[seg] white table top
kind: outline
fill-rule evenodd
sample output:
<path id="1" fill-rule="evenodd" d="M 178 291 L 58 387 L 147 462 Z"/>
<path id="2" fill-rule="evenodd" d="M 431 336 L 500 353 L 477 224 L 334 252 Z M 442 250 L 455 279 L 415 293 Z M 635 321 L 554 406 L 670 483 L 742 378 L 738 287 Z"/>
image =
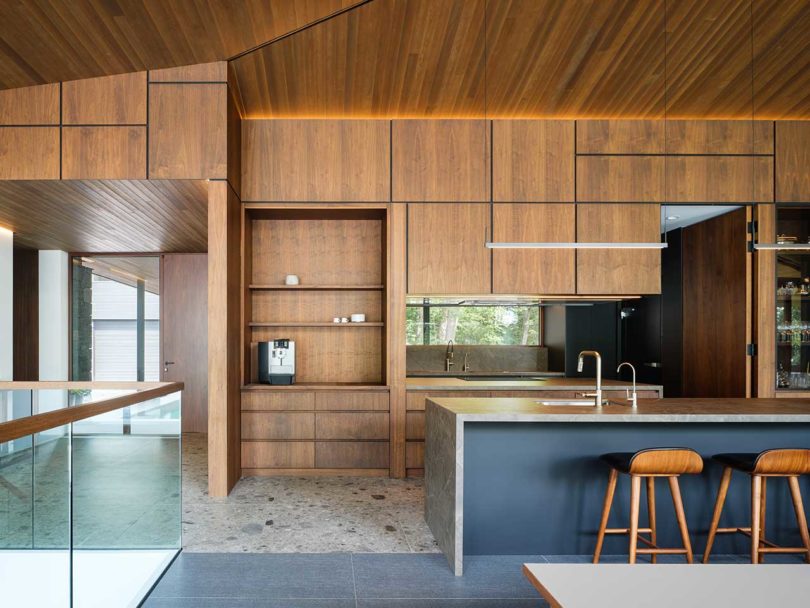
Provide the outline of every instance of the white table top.
<path id="1" fill-rule="evenodd" d="M 737 565 L 637 564 L 524 564 L 524 573 L 553 608 L 653 608 L 739 608 L 772 606 L 782 608 L 807 608 L 810 604 L 810 565 L 759 565 L 741 564 Z"/>

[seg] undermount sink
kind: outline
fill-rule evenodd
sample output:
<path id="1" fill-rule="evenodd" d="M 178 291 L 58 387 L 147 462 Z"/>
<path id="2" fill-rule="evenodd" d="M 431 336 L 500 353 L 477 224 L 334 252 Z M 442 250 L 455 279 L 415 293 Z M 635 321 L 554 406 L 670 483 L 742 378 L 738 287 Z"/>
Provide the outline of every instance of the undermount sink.
<path id="1" fill-rule="evenodd" d="M 535 381 L 533 382 L 541 381 L 545 381 L 549 378 L 541 376 L 514 376 L 504 375 L 496 376 L 464 376 L 459 378 L 465 381 Z"/>

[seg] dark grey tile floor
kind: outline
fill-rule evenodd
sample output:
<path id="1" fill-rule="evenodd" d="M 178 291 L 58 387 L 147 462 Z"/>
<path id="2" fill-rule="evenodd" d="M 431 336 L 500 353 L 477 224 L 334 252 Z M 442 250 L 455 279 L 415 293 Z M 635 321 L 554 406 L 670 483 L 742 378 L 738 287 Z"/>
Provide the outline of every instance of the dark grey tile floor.
<path id="1" fill-rule="evenodd" d="M 378 554 L 356 553 L 308 554 L 272 554 L 182 553 L 165 575 L 144 604 L 148 608 L 282 608 L 537 608 L 548 606 L 521 573 L 521 565 L 527 562 L 590 562 L 590 556 L 466 556 L 464 577 L 454 577 L 443 556 L 438 554 Z M 713 563 L 745 563 L 745 556 L 714 556 Z M 604 556 L 605 563 L 626 563 L 626 556 Z M 773 562 L 798 561 L 793 556 L 773 557 Z M 683 562 L 675 556 L 662 556 L 661 562 Z"/>

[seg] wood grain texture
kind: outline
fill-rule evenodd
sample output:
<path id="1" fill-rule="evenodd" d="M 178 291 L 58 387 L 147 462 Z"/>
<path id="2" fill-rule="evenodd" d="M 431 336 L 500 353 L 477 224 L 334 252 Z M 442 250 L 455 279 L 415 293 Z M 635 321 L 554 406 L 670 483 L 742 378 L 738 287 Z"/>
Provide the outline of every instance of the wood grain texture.
<path id="1" fill-rule="evenodd" d="M 578 154 L 661 154 L 665 152 L 665 122 L 661 120 L 576 120 L 576 149 Z"/>
<path id="2" fill-rule="evenodd" d="M 52 180 L 59 179 L 59 127 L 5 127 L 0 129 L 0 180 Z"/>
<path id="3" fill-rule="evenodd" d="M 776 361 L 776 309 L 774 299 L 777 287 L 776 274 L 776 250 L 757 250 L 754 255 L 754 275 L 756 300 L 754 310 L 754 340 L 758 346 L 755 360 L 754 389 L 753 394 L 760 398 L 770 398 L 775 396 L 777 366 Z M 755 209 L 755 220 L 757 224 L 757 243 L 775 243 L 777 234 L 776 225 L 776 209 L 774 205 L 759 204 Z"/>
<path id="4" fill-rule="evenodd" d="M 386 392 L 356 392 L 342 391 L 340 392 L 317 392 L 315 399 L 315 408 L 318 410 L 367 410 L 372 411 L 376 410 L 385 411 L 389 410 L 388 395 Z"/>
<path id="5" fill-rule="evenodd" d="M 408 469 L 424 469 L 424 453 L 425 447 L 423 441 L 408 441 L 406 445 L 406 465 Z"/>
<path id="6" fill-rule="evenodd" d="M 207 204 L 208 189 L 206 183 L 197 181 L 95 180 L 59 181 L 58 174 L 50 181 L 0 181 L 0 223 L 14 229 L 16 242 L 23 247 L 39 249 L 58 249 L 71 252 L 204 252 L 207 248 Z M 0 139 L 6 129 L 0 129 Z"/>
<path id="7" fill-rule="evenodd" d="M 661 293 L 661 250 L 603 250 L 577 250 L 577 294 L 650 294 Z M 577 240 L 581 242 L 660 242 L 660 206 L 651 204 L 577 204 Z"/>
<path id="8" fill-rule="evenodd" d="M 436 201 L 451 201 L 460 202 L 489 200 L 489 127 L 487 122 L 480 120 L 398 120 L 393 122 L 392 148 L 393 200 L 409 202 Z"/>
<path id="9" fill-rule="evenodd" d="M 229 77 L 227 88 L 227 179 L 236 192 L 237 196 L 242 197 L 242 128 L 241 103 L 235 82 Z"/>
<path id="10" fill-rule="evenodd" d="M 407 472 L 404 460 L 406 412 L 407 405 L 406 386 L 406 335 L 401 329 L 406 322 L 407 264 L 407 204 L 391 204 L 389 208 L 388 225 L 387 288 L 388 310 L 386 330 L 387 334 L 386 355 L 386 379 L 389 386 L 390 432 L 390 476 L 397 478 L 404 477 Z"/>
<path id="11" fill-rule="evenodd" d="M 0 91 L 0 125 L 58 125 L 60 121 L 59 111 L 60 104 L 58 83 L 40 86 L 24 87 Z"/>
<path id="12" fill-rule="evenodd" d="M 241 440 L 298 440 L 315 438 L 315 414 L 303 412 L 241 412 Z"/>
<path id="13" fill-rule="evenodd" d="M 0 89 L 152 69 L 220 61 L 303 26 L 352 4 L 357 0 L 278 0 L 235 2 L 204 0 L 192 3 L 149 0 L 140 2 L 98 3 L 81 0 L 62 0 L 44 1 L 0 3 L 0 34 L 5 44 L 6 59 L 0 63 Z"/>
<path id="14" fill-rule="evenodd" d="M 315 437 L 320 440 L 380 440 L 389 438 L 389 416 L 387 412 L 318 412 L 315 416 Z"/>
<path id="15" fill-rule="evenodd" d="M 492 164 L 493 200 L 497 202 L 565 202 L 574 200 L 574 121 L 530 120 L 497 120 L 492 122 L 493 158 Z"/>
<path id="16" fill-rule="evenodd" d="M 387 469 L 389 465 L 389 445 L 387 441 L 365 441 L 361 442 L 339 441 L 330 442 L 325 441 L 316 442 L 316 453 L 315 464 L 316 468 L 335 469 L 367 469 L 382 468 Z M 327 471 L 326 474 L 334 474 Z"/>
<path id="17" fill-rule="evenodd" d="M 241 405 L 243 412 L 247 410 L 315 410 L 315 395 L 311 392 L 282 392 L 252 391 L 242 390 Z"/>
<path id="18" fill-rule="evenodd" d="M 490 226 L 489 205 L 484 203 L 469 203 L 447 204 L 438 203 L 434 204 L 408 204 L 408 294 L 482 294 L 490 292 L 491 284 L 490 276 L 491 258 L 489 250 L 484 245 Z"/>
<path id="19" fill-rule="evenodd" d="M 497 249 L 492 251 L 493 277 L 493 293 L 508 294 L 571 294 L 575 292 L 575 251 L 571 249 Z M 497 242 L 572 242 L 576 240 L 575 204 L 516 204 L 495 204 L 493 208 L 493 240 Z"/>
<path id="20" fill-rule="evenodd" d="M 184 383 L 182 422 L 182 432 L 208 433 L 208 376 L 207 359 L 199 354 L 207 351 L 208 331 L 207 283 L 208 263 L 206 254 L 172 254 L 162 256 L 160 297 L 161 301 L 161 377 L 162 381 L 179 381 Z M 166 361 L 173 362 L 167 366 Z"/>
<path id="21" fill-rule="evenodd" d="M 773 161 L 771 157 L 713 156 L 680 156 L 666 158 L 667 187 L 666 202 L 739 202 L 773 202 Z"/>
<path id="22" fill-rule="evenodd" d="M 388 201 L 390 194 L 390 125 L 388 121 L 360 120 L 247 120 L 243 122 L 242 177 L 244 186 L 243 199 L 257 201 L 299 201 L 303 202 L 326 201 L 359 202 L 364 201 Z"/>
<path id="23" fill-rule="evenodd" d="M 218 61 L 207 63 L 181 66 L 179 67 L 150 70 L 148 76 L 149 82 L 227 82 L 228 65 L 226 61 Z"/>
<path id="24" fill-rule="evenodd" d="M 147 124 L 147 76 L 145 71 L 65 82 L 62 85 L 62 121 L 64 125 Z"/>
<path id="25" fill-rule="evenodd" d="M 686 228 L 682 230 L 683 316 L 688 322 L 683 335 L 682 397 L 746 397 L 746 307 L 740 304 L 740 294 L 746 293 L 746 209 L 739 209 Z"/>
<path id="26" fill-rule="evenodd" d="M 577 166 L 577 201 L 592 202 L 664 202 L 664 158 L 655 156 L 580 156 L 576 158 Z"/>
<path id="27" fill-rule="evenodd" d="M 149 179 L 227 179 L 227 84 L 151 84 L 149 90 Z"/>
<path id="28" fill-rule="evenodd" d="M 313 291 L 274 291 L 253 291 L 251 297 L 252 312 L 251 317 L 254 321 L 293 322 L 332 322 L 333 317 L 349 317 L 354 313 L 365 313 L 367 322 L 381 322 L 382 318 L 383 293 L 379 291 L 350 291 L 346 290 L 336 291 L 321 290 Z"/>
<path id="29" fill-rule="evenodd" d="M 241 445 L 241 456 L 242 468 L 312 468 L 315 464 L 315 443 L 306 441 L 243 441 Z"/>
<path id="30" fill-rule="evenodd" d="M 810 121 L 778 121 L 776 125 L 776 157 L 775 161 L 776 173 L 776 201 L 781 202 L 810 202 Z"/>
<path id="31" fill-rule="evenodd" d="M 666 133 L 666 153 L 673 154 L 774 154 L 773 121 L 761 120 L 668 120 L 665 125 Z"/>
<path id="32" fill-rule="evenodd" d="M 424 412 L 416 411 L 411 411 L 407 413 L 406 436 L 408 440 L 425 440 L 425 416 Z"/>
<path id="33" fill-rule="evenodd" d="M 62 131 L 62 179 L 90 179 L 139 180 L 146 179 L 146 127 L 130 126 L 112 127 L 65 127 Z"/>
<path id="34" fill-rule="evenodd" d="M 16 381 L 36 381 L 39 377 L 39 285 L 38 250 L 15 248 L 13 254 L 13 374 L 12 379 Z"/>

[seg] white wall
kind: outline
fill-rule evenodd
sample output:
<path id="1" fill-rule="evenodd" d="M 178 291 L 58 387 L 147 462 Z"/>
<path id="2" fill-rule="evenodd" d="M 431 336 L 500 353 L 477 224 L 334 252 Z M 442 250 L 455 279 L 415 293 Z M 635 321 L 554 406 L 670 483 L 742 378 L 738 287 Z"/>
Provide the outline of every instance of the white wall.
<path id="1" fill-rule="evenodd" d="M 68 253 L 61 251 L 39 251 L 39 380 L 69 380 L 69 262 Z"/>
<path id="2" fill-rule="evenodd" d="M 13 380 L 13 233 L 5 228 L 0 228 L 0 380 Z"/>

